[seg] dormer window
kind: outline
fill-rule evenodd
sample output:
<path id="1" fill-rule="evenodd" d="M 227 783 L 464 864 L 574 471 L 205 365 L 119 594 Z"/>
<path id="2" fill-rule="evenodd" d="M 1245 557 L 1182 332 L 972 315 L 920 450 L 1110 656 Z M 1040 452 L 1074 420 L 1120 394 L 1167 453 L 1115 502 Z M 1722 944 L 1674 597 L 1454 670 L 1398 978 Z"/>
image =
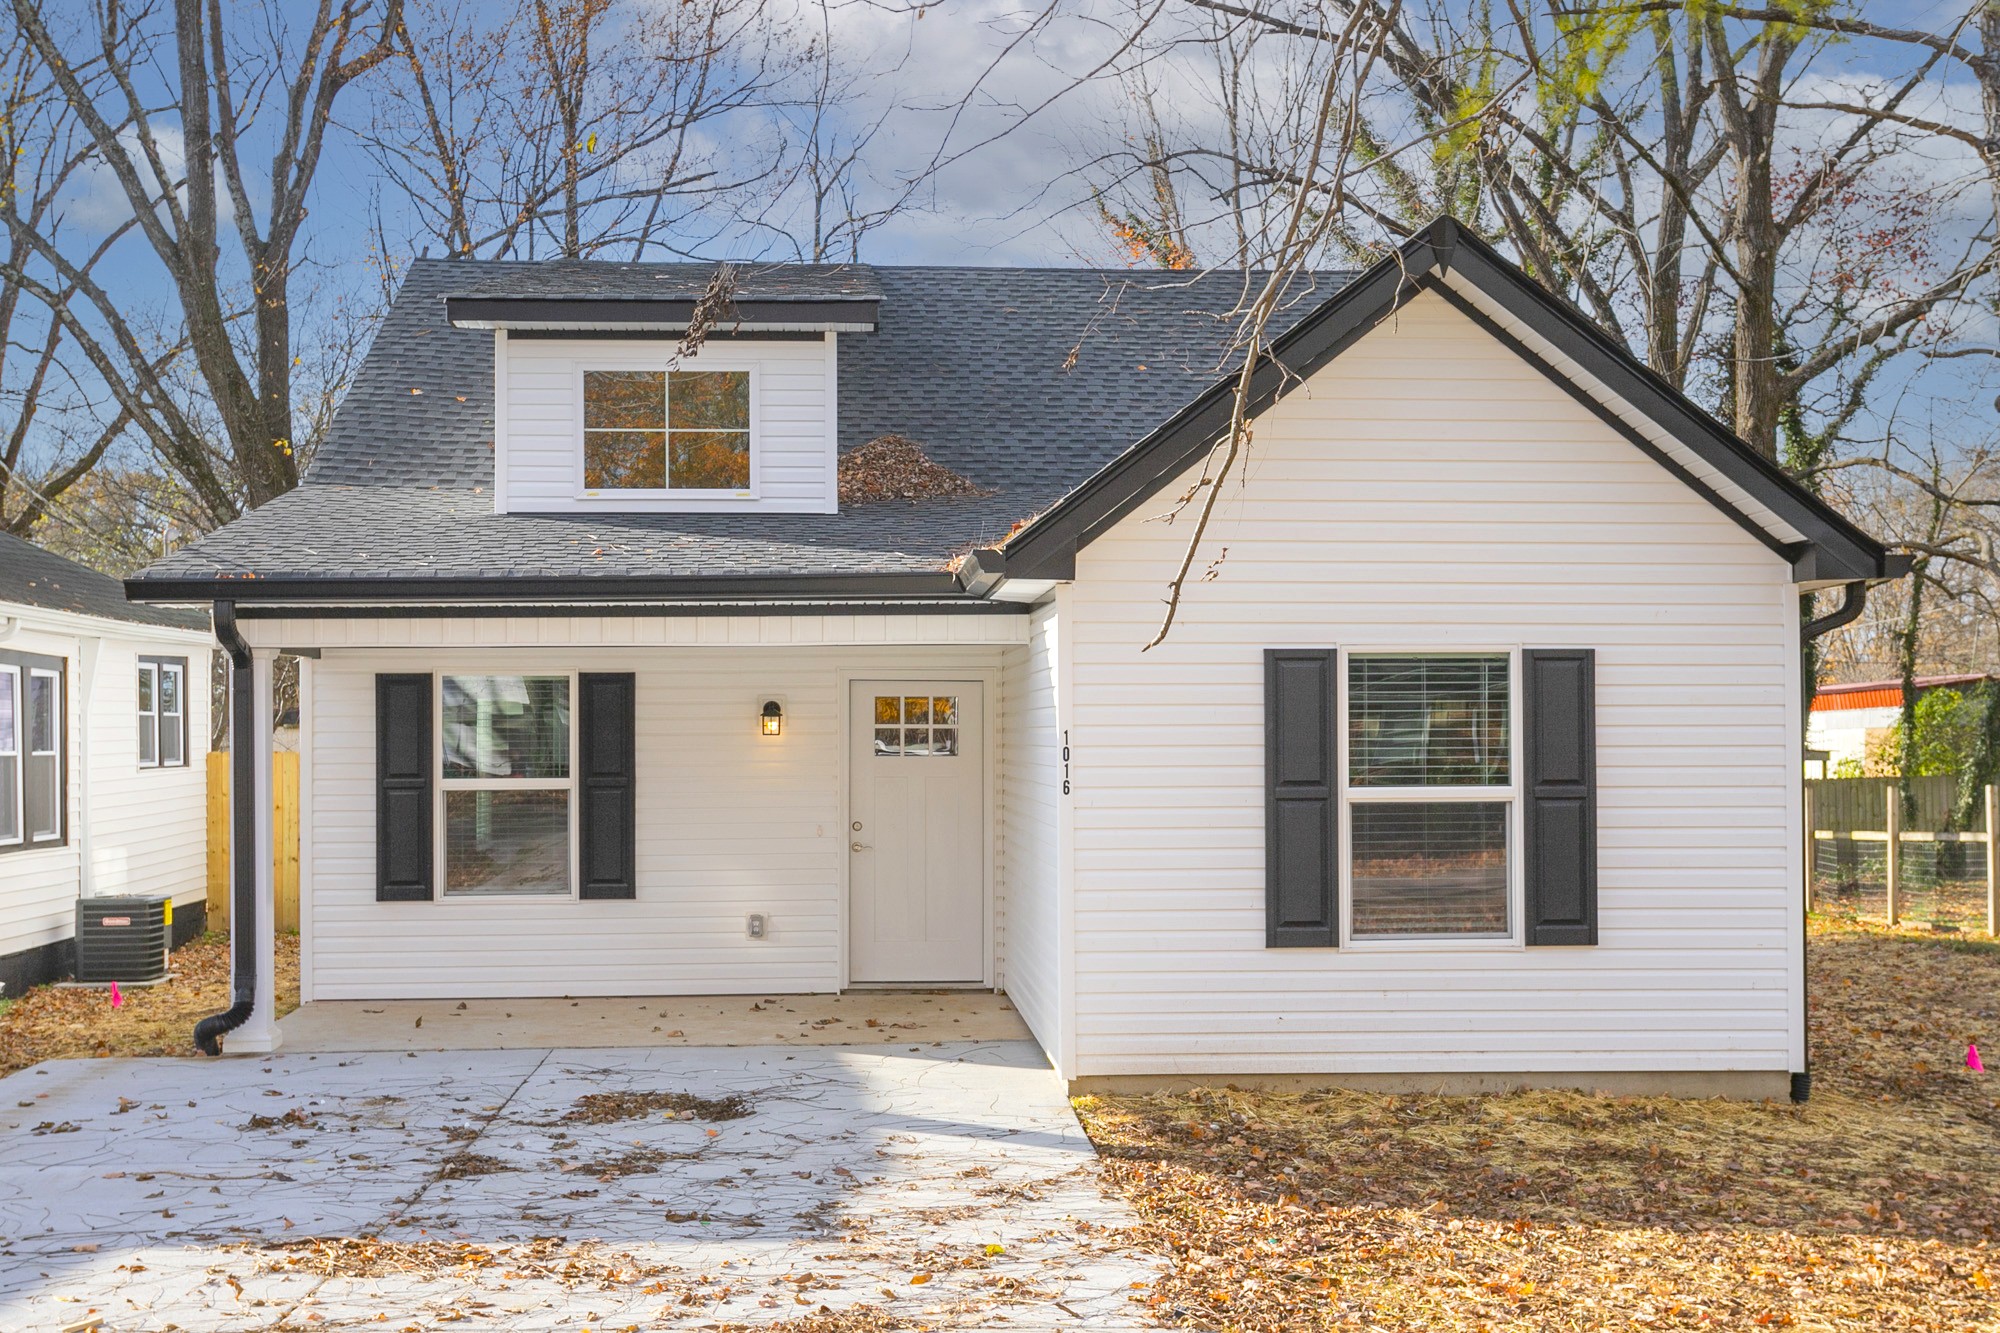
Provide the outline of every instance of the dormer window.
<path id="1" fill-rule="evenodd" d="M 652 369 L 603 368 L 582 370 L 582 429 L 583 495 L 592 497 L 606 492 L 701 493 L 745 498 L 753 494 L 752 373 L 747 369 L 672 371 Z"/>

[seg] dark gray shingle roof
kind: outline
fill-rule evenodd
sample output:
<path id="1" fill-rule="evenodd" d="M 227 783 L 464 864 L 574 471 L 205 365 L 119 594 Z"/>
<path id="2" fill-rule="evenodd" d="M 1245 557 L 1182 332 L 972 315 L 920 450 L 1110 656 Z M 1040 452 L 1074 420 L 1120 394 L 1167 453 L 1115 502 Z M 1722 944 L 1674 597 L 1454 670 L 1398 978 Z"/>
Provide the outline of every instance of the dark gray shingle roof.
<path id="1" fill-rule="evenodd" d="M 658 263 L 589 260 L 583 261 L 489 261 L 474 263 L 436 262 L 451 273 L 475 275 L 469 283 L 462 277 L 450 284 L 449 295 L 475 297 L 567 298 L 602 300 L 692 300 L 702 296 L 719 265 L 711 263 Z M 881 296 L 876 269 L 864 264 L 736 264 L 735 294 L 738 300 L 869 300 Z"/>
<path id="2" fill-rule="evenodd" d="M 421 261 L 413 265 L 302 487 L 151 567 L 141 581 L 214 577 L 381 577 L 883 573 L 941 569 L 957 551 L 998 542 L 1014 522 L 1040 512 L 1176 411 L 1221 373 L 1244 284 L 1241 273 L 1182 274 L 1093 270 L 751 266 L 744 271 L 769 295 L 875 296 L 882 300 L 877 332 L 840 334 L 838 441 L 843 453 L 888 432 L 915 438 L 936 461 L 998 492 L 982 499 L 847 507 L 839 515 L 755 514 L 580 516 L 492 515 L 492 334 L 449 325 L 443 299 L 475 292 L 559 296 L 697 294 L 710 266 Z M 1331 295 L 1346 275 L 1322 274 L 1301 281 L 1274 321 L 1273 334 Z"/>
<path id="3" fill-rule="evenodd" d="M 0 532 L 0 601 L 77 614 L 115 619 L 145 625 L 206 631 L 210 623 L 206 614 L 152 607 L 127 601 L 121 581 L 57 555 L 16 536 Z"/>

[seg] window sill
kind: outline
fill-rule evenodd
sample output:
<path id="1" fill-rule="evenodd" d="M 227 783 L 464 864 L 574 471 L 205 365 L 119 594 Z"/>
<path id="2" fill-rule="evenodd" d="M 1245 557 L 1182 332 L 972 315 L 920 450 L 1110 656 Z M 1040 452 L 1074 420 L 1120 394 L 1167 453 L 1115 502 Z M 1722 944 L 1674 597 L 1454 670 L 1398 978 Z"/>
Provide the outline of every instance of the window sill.
<path id="1" fill-rule="evenodd" d="M 1350 952 L 1408 953 L 1444 951 L 1457 952 L 1521 952 L 1525 947 L 1520 938 L 1511 936 L 1462 936 L 1440 935 L 1428 937 L 1411 936 L 1346 938 L 1339 947 Z"/>

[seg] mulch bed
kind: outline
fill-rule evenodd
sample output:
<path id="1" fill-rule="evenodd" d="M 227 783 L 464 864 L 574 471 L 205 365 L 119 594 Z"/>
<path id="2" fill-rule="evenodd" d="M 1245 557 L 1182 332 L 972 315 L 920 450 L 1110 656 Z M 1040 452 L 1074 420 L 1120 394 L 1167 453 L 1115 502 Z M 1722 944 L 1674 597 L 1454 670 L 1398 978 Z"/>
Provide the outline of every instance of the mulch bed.
<path id="1" fill-rule="evenodd" d="M 195 1056 L 191 1033 L 199 1019 L 230 1007 L 228 937 L 212 932 L 172 953 L 170 980 L 157 986 L 123 990 L 121 1007 L 113 1009 L 106 990 L 48 986 L 29 991 L 0 1008 L 0 1076 L 48 1059 L 124 1056 Z M 278 1013 L 287 1013 L 298 1006 L 298 936 L 282 933 L 277 940 Z"/>
<path id="2" fill-rule="evenodd" d="M 1815 1093 L 1807 1106 L 1530 1092 L 1469 1098 L 1205 1090 L 1181 1096 L 1083 1098 L 1077 1106 L 1115 1184 L 1141 1215 L 1138 1241 L 1172 1257 L 1170 1271 L 1142 1300 L 1163 1323 L 1226 1329 L 1564 1330 L 1651 1328 L 2000 1328 L 2000 1072 L 1977 1076 L 1962 1066 L 1968 1040 L 2000 1056 L 2000 945 L 1961 938 L 1821 922 L 1810 948 Z"/>

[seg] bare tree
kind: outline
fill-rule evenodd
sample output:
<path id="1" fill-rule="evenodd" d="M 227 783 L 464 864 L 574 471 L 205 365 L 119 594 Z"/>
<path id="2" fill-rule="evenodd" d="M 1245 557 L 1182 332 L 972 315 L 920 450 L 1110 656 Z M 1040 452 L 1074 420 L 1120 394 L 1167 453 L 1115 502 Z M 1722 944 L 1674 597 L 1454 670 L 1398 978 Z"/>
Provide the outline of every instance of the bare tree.
<path id="1" fill-rule="evenodd" d="M 123 199 L 133 233 L 144 239 L 172 291 L 179 336 L 223 437 L 219 459 L 185 405 L 163 383 L 159 349 L 142 336 L 130 313 L 130 292 L 103 286 L 61 235 L 13 209 L 6 218 L 17 253 L 3 273 L 54 311 L 134 427 L 185 481 L 210 517 L 218 521 L 281 494 L 297 483 L 291 383 L 294 360 L 290 289 L 311 193 L 335 102 L 349 85 L 387 58 L 402 0 L 385 0 L 379 13 L 364 0 L 318 0 L 303 25 L 292 27 L 287 11 L 273 6 L 256 23 L 226 12 L 220 0 L 174 0 L 170 8 L 101 0 L 69 10 L 62 30 L 50 27 L 55 12 L 30 0 L 13 0 L 15 27 L 59 92 L 90 143 L 92 159 Z M 259 145 L 269 146 L 268 168 L 260 174 L 244 157 Z"/>
<path id="2" fill-rule="evenodd" d="M 767 153 L 723 153 L 724 121 L 768 100 L 798 60 L 783 44 L 762 0 L 696 0 L 654 7 L 603 0 L 539 0 L 501 11 L 465 0 L 413 0 L 394 33 L 396 60 L 357 132 L 396 200 L 413 214 L 416 243 L 435 243 L 449 256 L 496 258 L 638 257 L 655 248 L 685 251 L 697 238 L 688 225 L 719 200 L 729 205 L 777 169 Z"/>

